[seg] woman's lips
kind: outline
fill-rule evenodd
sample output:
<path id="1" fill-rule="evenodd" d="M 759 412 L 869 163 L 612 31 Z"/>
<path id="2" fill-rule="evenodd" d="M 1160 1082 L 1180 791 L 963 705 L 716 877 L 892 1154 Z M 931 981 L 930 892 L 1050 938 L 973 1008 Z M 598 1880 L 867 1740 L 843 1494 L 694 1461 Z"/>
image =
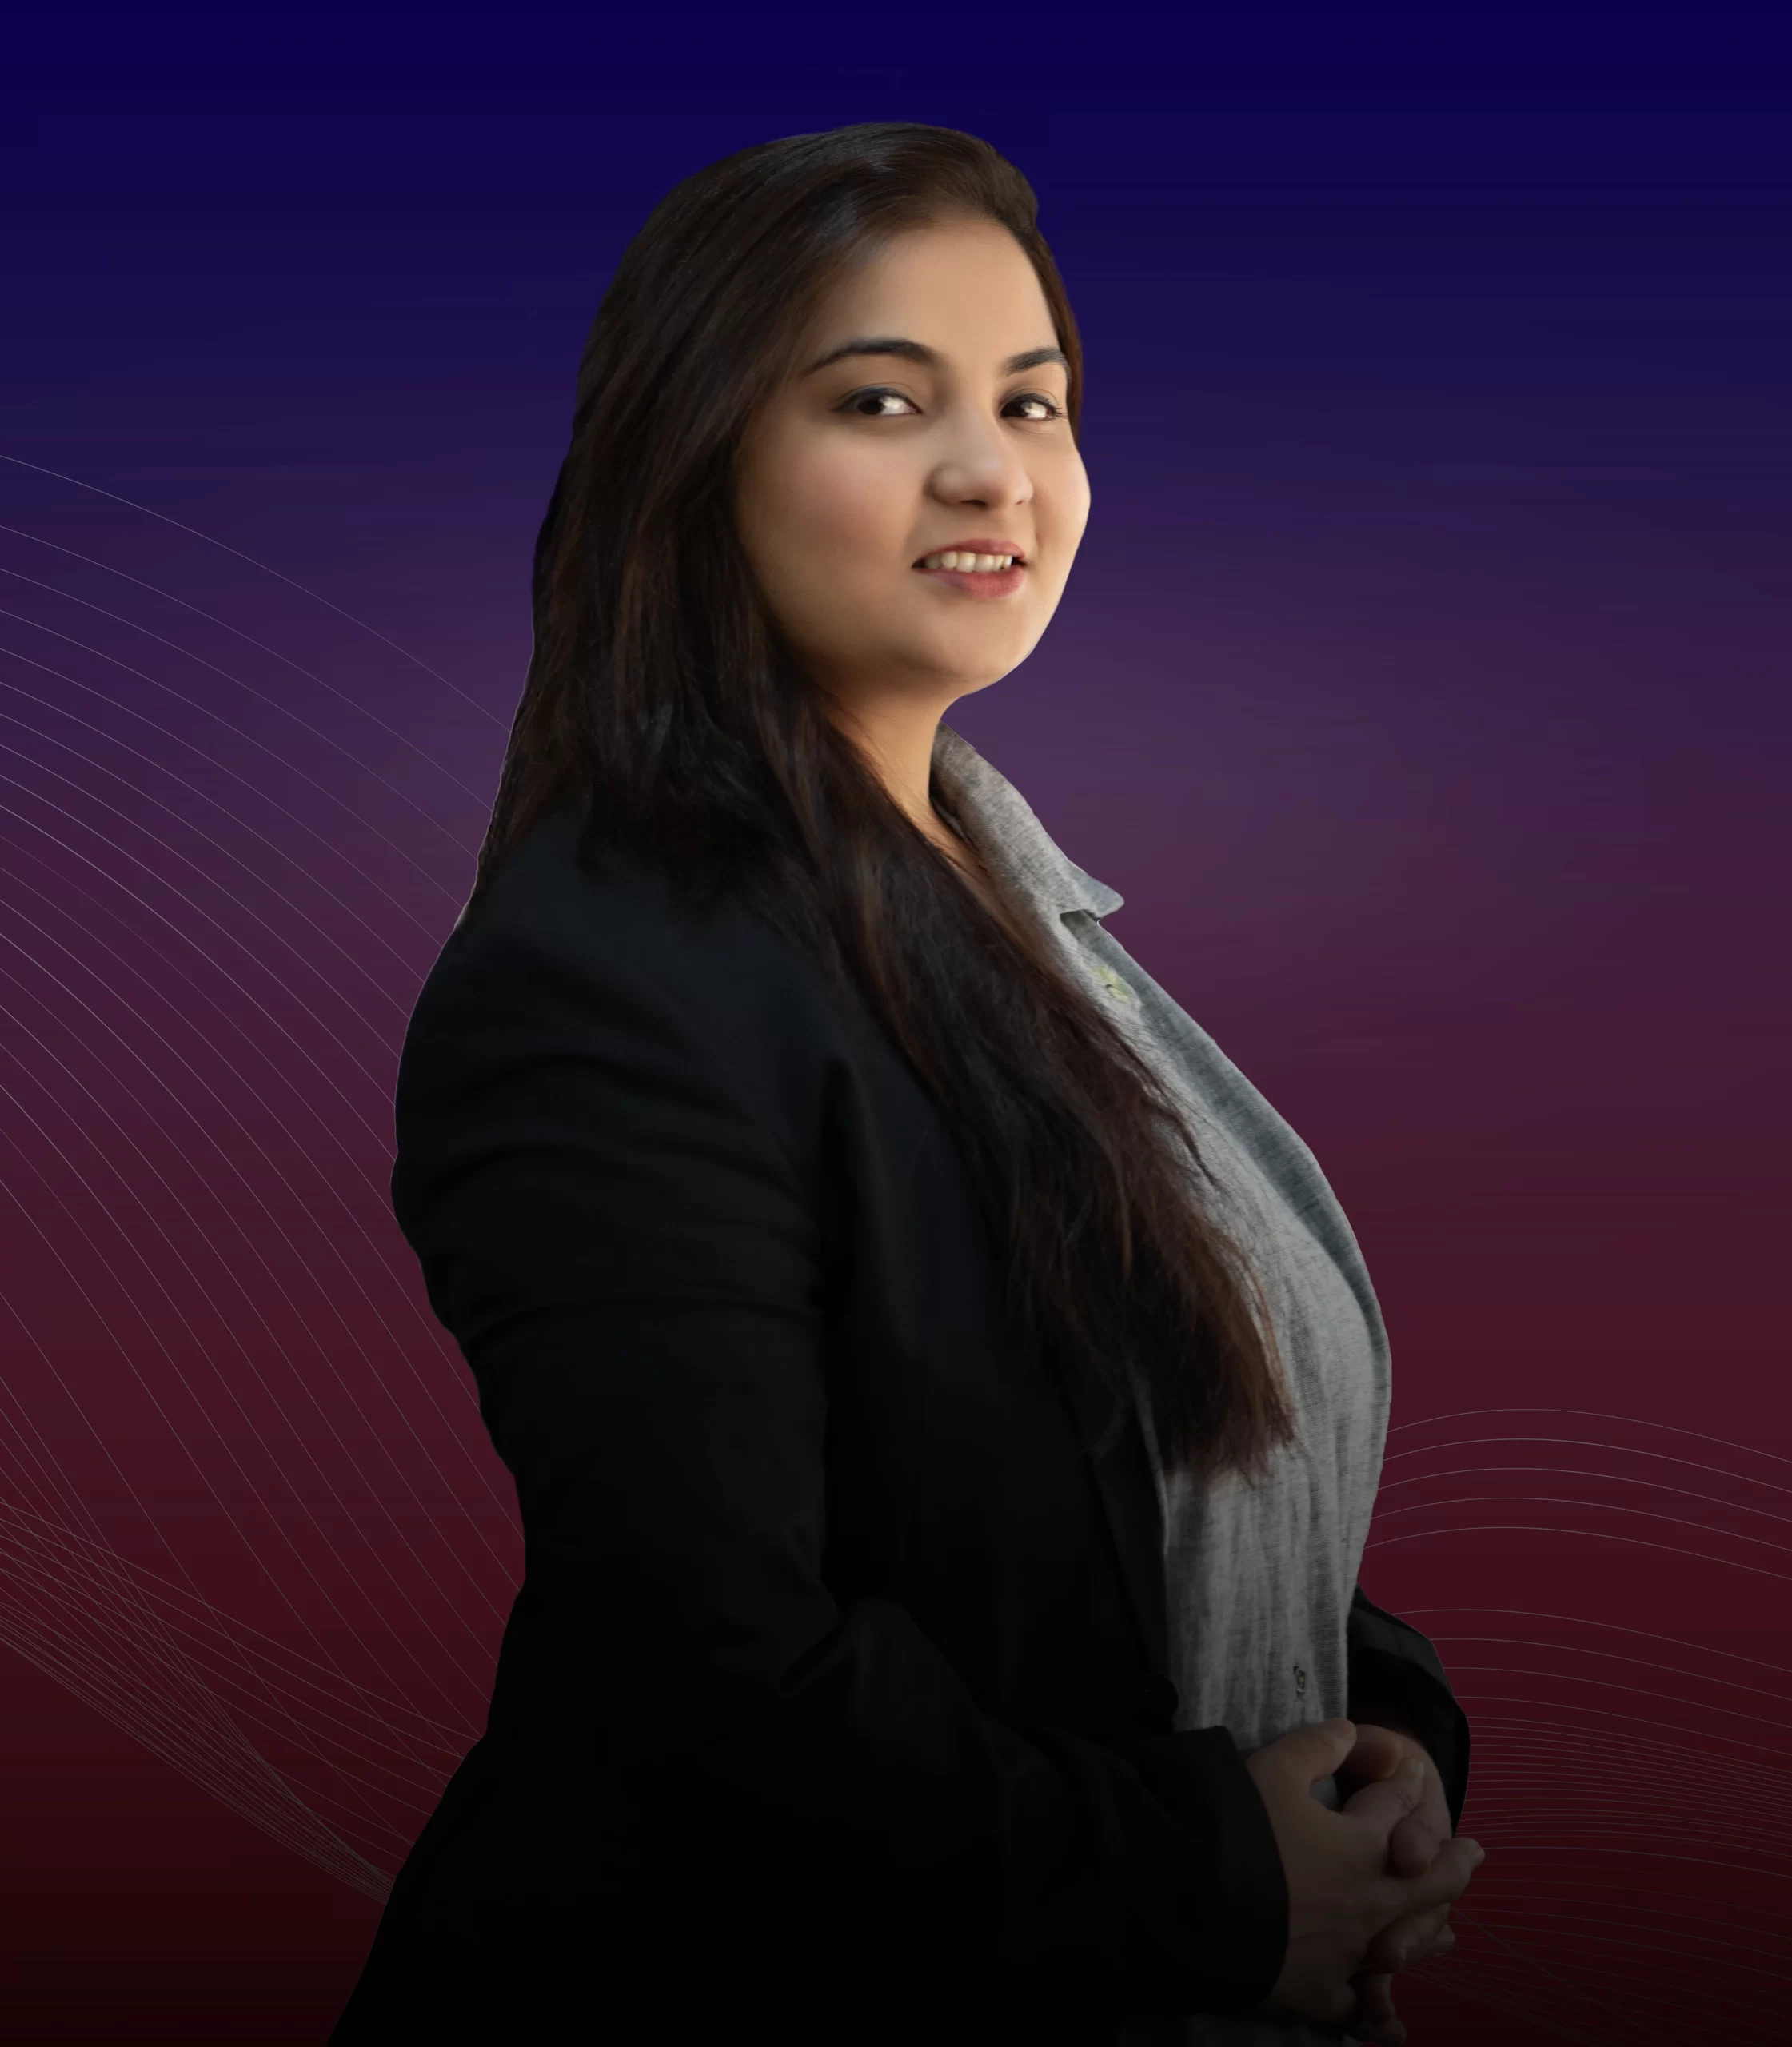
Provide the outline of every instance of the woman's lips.
<path id="1" fill-rule="evenodd" d="M 1008 597 L 1020 589 L 1026 573 L 1026 565 L 1018 561 L 1005 569 L 982 572 L 916 566 L 914 573 L 972 597 L 989 600 Z"/>

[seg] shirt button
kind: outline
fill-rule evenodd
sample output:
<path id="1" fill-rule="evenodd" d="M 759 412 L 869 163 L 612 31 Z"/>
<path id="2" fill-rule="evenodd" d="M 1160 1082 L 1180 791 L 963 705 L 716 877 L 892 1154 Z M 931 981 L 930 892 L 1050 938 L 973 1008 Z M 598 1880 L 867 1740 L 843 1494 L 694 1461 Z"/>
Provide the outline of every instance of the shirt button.
<path id="1" fill-rule="evenodd" d="M 1120 1001 L 1131 1001 L 1131 992 L 1127 984 L 1116 972 L 1104 963 L 1097 962 L 1096 967 L 1096 972 L 1112 996 Z"/>
<path id="2" fill-rule="evenodd" d="M 1141 1704 L 1147 1715 L 1154 1720 L 1161 1722 L 1172 1719 L 1180 1704 L 1179 1693 L 1172 1682 L 1161 1674 L 1153 1674 L 1144 1681 L 1140 1689 Z"/>
<path id="3" fill-rule="evenodd" d="M 1295 1687 L 1297 1693 L 1303 1694 L 1307 1687 L 1307 1678 L 1305 1670 L 1297 1665 L 1294 1671 Z"/>

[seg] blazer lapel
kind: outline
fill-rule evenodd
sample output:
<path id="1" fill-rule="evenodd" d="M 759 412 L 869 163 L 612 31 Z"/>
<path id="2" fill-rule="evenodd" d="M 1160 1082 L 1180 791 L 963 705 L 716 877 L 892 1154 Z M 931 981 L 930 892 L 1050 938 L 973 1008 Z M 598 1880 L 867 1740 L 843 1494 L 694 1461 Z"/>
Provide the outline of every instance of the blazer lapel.
<path id="1" fill-rule="evenodd" d="M 1112 1395 L 1091 1371 L 1070 1367 L 1059 1375 L 1059 1386 L 1076 1427 L 1100 1495 L 1149 1672 L 1158 1676 L 1167 1670 L 1167 1646 L 1163 1518 L 1155 1474 L 1135 1403 L 1127 1401 L 1123 1423 L 1116 1426 Z M 1116 1429 L 1113 1439 L 1100 1455 L 1095 1449 L 1111 1427 Z"/>
<path id="2" fill-rule="evenodd" d="M 1135 1403 L 1130 1399 L 1113 1440 L 1099 1457 L 1093 1448 L 1115 1422 L 1111 1394 L 1091 1371 L 1071 1367 L 1058 1373 L 1058 1383 L 1091 1465 L 1150 1674 L 1168 1690 L 1164 1531 L 1157 1483 Z M 1074 912 L 1099 919 L 1123 905 L 1121 894 L 1068 860 L 1012 784 L 944 721 L 937 727 L 933 756 L 973 816 L 982 848 L 1064 944 L 1078 950 L 1062 921 Z"/>

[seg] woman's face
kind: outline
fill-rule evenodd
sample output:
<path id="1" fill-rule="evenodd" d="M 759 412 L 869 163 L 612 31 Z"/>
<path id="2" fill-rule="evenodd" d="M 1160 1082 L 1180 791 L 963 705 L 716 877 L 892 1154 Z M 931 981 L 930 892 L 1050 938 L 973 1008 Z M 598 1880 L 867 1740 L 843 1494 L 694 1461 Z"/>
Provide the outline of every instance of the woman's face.
<path id="1" fill-rule="evenodd" d="M 840 280 L 820 309 L 790 381 L 760 409 L 744 440 L 736 473 L 736 516 L 743 545 L 773 614 L 828 693 L 850 705 L 893 693 L 944 704 L 1000 679 L 1031 652 L 1056 608 L 1088 516 L 1089 484 L 1064 411 L 1067 374 L 1038 277 L 1019 244 L 1000 224 L 979 220 L 921 227 L 897 236 Z M 949 549 L 968 553 L 964 568 L 926 565 Z M 992 569 L 989 556 L 1017 555 L 1015 568 Z"/>

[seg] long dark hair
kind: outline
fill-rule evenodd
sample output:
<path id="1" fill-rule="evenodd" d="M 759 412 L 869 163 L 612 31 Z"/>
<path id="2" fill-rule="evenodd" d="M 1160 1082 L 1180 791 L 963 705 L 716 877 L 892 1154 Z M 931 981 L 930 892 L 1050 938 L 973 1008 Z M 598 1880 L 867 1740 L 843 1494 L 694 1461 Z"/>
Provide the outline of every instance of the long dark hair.
<path id="1" fill-rule="evenodd" d="M 1084 1355 L 1115 1395 L 1117 1429 L 1137 1372 L 1147 1387 L 1163 1467 L 1256 1472 L 1295 1428 L 1270 1317 L 1249 1263 L 1191 1193 L 1207 1169 L 1171 1098 L 996 876 L 992 909 L 907 816 L 831 716 L 768 611 L 740 544 L 732 513 L 735 455 L 756 409 L 788 373 L 820 296 L 849 261 L 904 228 L 970 215 L 1006 226 L 1032 261 L 1068 364 L 1068 415 L 1077 430 L 1083 373 L 1076 328 L 1026 178 L 988 143 L 954 130 L 892 121 L 784 138 L 744 150 L 686 178 L 657 206 L 625 254 L 597 314 L 581 361 L 572 438 L 535 550 L 534 651 L 477 870 L 473 897 L 544 812 L 572 799 L 582 805 L 581 860 L 606 839 L 652 856 L 693 902 L 729 897 L 753 907 L 817 961 L 836 988 L 864 1003 L 907 1059 L 958 1139 L 1004 1267 L 1010 1324 L 1051 1355 L 1068 1347 Z M 976 853 L 976 832 L 936 764 L 930 790 L 936 808 Z"/>

